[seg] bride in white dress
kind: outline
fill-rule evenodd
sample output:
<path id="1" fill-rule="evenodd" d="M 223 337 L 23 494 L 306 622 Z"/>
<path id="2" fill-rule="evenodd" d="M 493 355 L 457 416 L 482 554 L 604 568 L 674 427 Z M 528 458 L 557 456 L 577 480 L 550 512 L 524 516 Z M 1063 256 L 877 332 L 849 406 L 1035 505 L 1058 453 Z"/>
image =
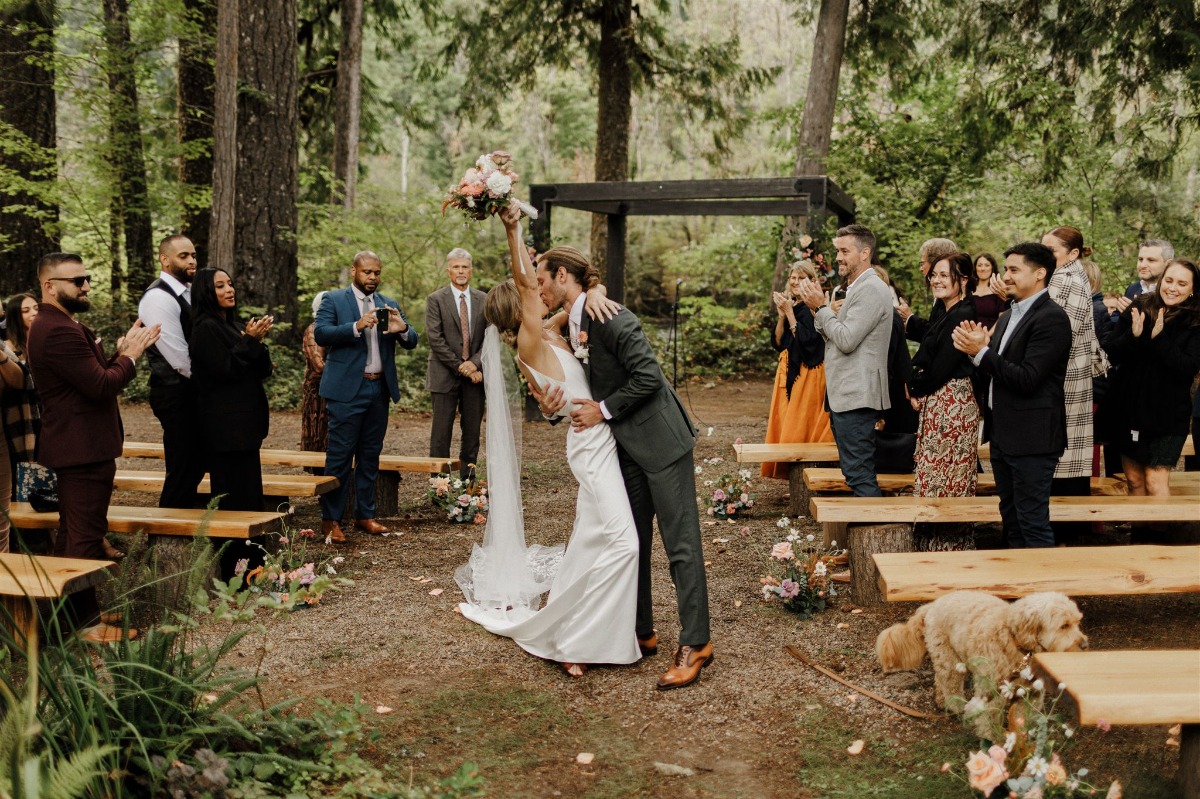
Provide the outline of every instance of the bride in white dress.
<path id="1" fill-rule="evenodd" d="M 560 327 L 542 326 L 547 310 L 539 296 L 534 269 L 520 237 L 520 210 L 513 207 L 500 214 L 507 231 L 513 278 L 490 291 L 483 310 L 488 323 L 483 356 L 487 402 L 487 450 L 490 508 L 483 546 L 476 545 L 470 560 L 455 575 L 467 601 L 459 605 L 464 616 L 494 633 L 509 637 L 534 656 L 562 663 L 572 677 L 582 677 L 588 663 L 629 664 L 641 657 L 634 629 L 637 588 L 638 539 L 617 456 L 616 443 L 607 425 L 599 424 L 582 431 L 567 430 L 567 459 L 579 487 L 572 533 L 555 571 L 559 548 L 525 547 L 519 484 L 519 465 L 504 386 L 499 339 L 516 340 L 517 364 L 527 379 L 544 390 L 557 385 L 568 400 L 562 414 L 573 408 L 572 400 L 592 398 L 581 362 L 563 340 Z M 549 588 L 549 597 L 539 610 L 540 595 Z"/>

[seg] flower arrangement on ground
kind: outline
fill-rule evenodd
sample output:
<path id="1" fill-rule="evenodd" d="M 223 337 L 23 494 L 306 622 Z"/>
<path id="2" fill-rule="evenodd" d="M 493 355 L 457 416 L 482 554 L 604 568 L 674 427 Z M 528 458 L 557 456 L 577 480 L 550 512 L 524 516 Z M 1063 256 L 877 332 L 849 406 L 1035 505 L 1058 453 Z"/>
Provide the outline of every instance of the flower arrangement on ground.
<path id="1" fill-rule="evenodd" d="M 985 713 L 993 728 L 992 740 L 997 742 L 987 749 L 973 752 L 965 763 L 966 779 L 970 787 L 987 798 L 1000 789 L 1004 796 L 1020 799 L 1070 799 L 1074 797 L 1099 796 L 1101 789 L 1085 781 L 1089 769 L 1081 768 L 1073 773 L 1068 772 L 1060 754 L 1074 739 L 1076 730 L 1056 713 L 1056 705 L 1065 685 L 1060 684 L 1054 699 L 1048 697 L 1042 680 L 1036 678 L 1028 664 L 1013 678 L 991 688 L 997 696 L 1011 703 L 1005 713 L 995 709 L 996 705 L 979 696 L 963 703 L 964 723 L 972 724 Z M 1120 782 L 1112 781 L 1105 795 L 1107 799 L 1120 799 L 1122 792 Z M 942 772 L 955 772 L 948 762 L 942 766 Z M 1106 731 L 1107 725 L 1100 723 L 1100 729 Z M 958 664 L 965 671 L 967 664 Z"/>
<path id="2" fill-rule="evenodd" d="M 498 150 L 478 157 L 474 167 L 468 169 L 458 184 L 448 190 L 448 195 L 442 205 L 442 215 L 449 208 L 455 208 L 461 211 L 470 219 L 481 221 L 507 206 L 512 200 L 513 187 L 518 182 L 518 175 L 510 167 L 512 156 L 504 151 Z M 517 200 L 524 213 L 531 218 L 537 218 L 537 212 L 529 205 Z"/>
<path id="3" fill-rule="evenodd" d="M 822 551 L 813 534 L 801 535 L 784 516 L 776 523 L 779 528 L 788 530 L 786 538 L 772 546 L 770 558 L 777 563 L 781 573 L 769 575 L 761 579 L 763 598 L 768 601 L 780 600 L 786 609 L 807 618 L 825 609 L 836 594 L 836 588 L 830 577 L 830 571 L 842 554 L 836 547 L 836 542 L 831 542 L 830 550 Z"/>
<path id="4" fill-rule="evenodd" d="M 453 523 L 468 524 L 485 524 L 489 507 L 487 483 L 476 478 L 475 468 L 472 464 L 467 481 L 456 475 L 443 473 L 431 478 L 428 495 L 434 504 L 446 511 L 448 520 Z"/>
<path id="5" fill-rule="evenodd" d="M 337 567 L 345 561 L 344 557 L 328 555 L 314 530 L 306 528 L 294 532 L 285 528 L 278 538 L 276 550 L 256 544 L 265 552 L 263 565 L 248 570 L 248 559 L 238 561 L 235 572 L 252 593 L 267 594 L 292 607 L 313 606 L 319 604 L 325 593 L 338 585 L 349 584 L 346 580 L 337 577 Z"/>
<path id="6" fill-rule="evenodd" d="M 744 513 L 748 513 L 754 505 L 754 497 L 749 492 L 752 486 L 750 482 L 751 472 L 747 469 L 741 469 L 736 474 L 725 474 L 713 480 L 704 480 L 702 486 L 705 490 L 701 496 L 701 500 L 708 503 L 707 514 L 716 518 L 732 520 Z M 705 466 L 718 466 L 725 461 L 719 457 L 702 460 L 703 466 L 697 466 L 694 471 L 698 475 L 703 475 Z"/>

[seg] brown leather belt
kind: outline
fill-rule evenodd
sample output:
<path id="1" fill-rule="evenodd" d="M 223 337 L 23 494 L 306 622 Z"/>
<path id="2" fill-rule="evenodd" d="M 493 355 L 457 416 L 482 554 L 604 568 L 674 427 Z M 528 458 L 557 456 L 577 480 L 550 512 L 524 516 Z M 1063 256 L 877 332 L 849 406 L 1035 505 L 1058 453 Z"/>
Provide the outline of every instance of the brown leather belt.
<path id="1" fill-rule="evenodd" d="M 367 380 L 374 381 L 380 380 L 382 376 L 381 373 L 364 373 L 363 378 Z"/>

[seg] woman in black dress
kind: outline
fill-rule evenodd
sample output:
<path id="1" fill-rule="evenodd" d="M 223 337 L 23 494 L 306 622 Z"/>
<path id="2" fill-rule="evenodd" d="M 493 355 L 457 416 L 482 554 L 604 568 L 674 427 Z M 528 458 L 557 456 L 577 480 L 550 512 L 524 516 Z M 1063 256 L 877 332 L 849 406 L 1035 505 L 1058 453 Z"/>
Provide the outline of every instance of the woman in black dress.
<path id="1" fill-rule="evenodd" d="M 991 330 L 1007 306 L 1007 300 L 992 289 L 991 282 L 992 277 L 997 274 L 997 265 L 995 257 L 989 253 L 985 252 L 977 256 L 973 266 L 976 285 L 973 296 L 973 301 L 979 323 Z"/>
<path id="2" fill-rule="evenodd" d="M 262 511 L 264 502 L 259 451 L 269 427 L 269 411 L 263 381 L 272 374 L 272 363 L 264 339 L 274 320 L 269 316 L 241 323 L 236 313 L 236 294 L 231 276 L 223 269 L 208 268 L 197 270 L 192 289 L 193 324 L 189 345 L 193 380 L 198 392 L 200 423 L 207 446 L 212 496 L 220 496 L 220 510 Z M 249 558 L 253 563 L 261 550 L 236 541 L 226 548 L 222 557 L 222 575 L 229 578 L 238 559 Z"/>
<path id="3" fill-rule="evenodd" d="M 1177 258 L 1169 263 L 1155 291 L 1142 294 L 1122 314 L 1116 331 L 1109 339 L 1105 347 L 1118 368 L 1109 391 L 1117 407 L 1117 438 L 1130 495 L 1169 496 L 1169 474 L 1181 455 L 1192 415 L 1191 386 L 1200 368 L 1200 297 L 1196 293 L 1200 283 L 1200 272 L 1194 262 Z"/>

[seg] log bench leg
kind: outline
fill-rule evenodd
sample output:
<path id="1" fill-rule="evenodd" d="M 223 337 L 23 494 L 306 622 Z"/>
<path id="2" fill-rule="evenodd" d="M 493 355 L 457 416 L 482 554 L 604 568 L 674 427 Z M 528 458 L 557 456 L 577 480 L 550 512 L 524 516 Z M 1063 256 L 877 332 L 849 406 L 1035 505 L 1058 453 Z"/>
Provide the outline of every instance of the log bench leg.
<path id="1" fill-rule="evenodd" d="M 895 523 L 891 524 L 855 525 L 848 529 L 848 545 L 851 574 L 851 601 L 857 605 L 866 606 L 884 603 L 886 599 L 879 584 L 879 572 L 871 555 L 882 552 L 911 552 L 913 547 L 913 528 L 912 524 Z"/>
<path id="2" fill-rule="evenodd" d="M 13 641 L 19 644 L 28 641 L 29 637 L 37 634 L 37 616 L 32 607 L 33 601 L 25 596 L 6 596 L 0 597 L 1 612 L 4 616 L 3 624 Z"/>
<path id="3" fill-rule="evenodd" d="M 1184 724 L 1182 728 L 1180 746 L 1180 761 L 1178 777 L 1182 799 L 1200 799 L 1200 724 Z"/>
<path id="4" fill-rule="evenodd" d="M 376 489 L 376 517 L 394 517 L 399 515 L 399 503 L 398 496 L 401 477 L 398 471 L 382 471 L 377 472 Z M 348 478 L 348 484 L 345 496 L 345 516 L 344 521 L 354 518 L 356 510 L 355 479 L 353 469 Z"/>
<path id="5" fill-rule="evenodd" d="M 838 462 L 796 462 L 790 464 L 789 477 L 790 516 L 807 516 L 810 512 L 809 504 L 810 494 L 803 480 L 803 472 L 806 467 L 823 468 L 838 467 Z"/>

